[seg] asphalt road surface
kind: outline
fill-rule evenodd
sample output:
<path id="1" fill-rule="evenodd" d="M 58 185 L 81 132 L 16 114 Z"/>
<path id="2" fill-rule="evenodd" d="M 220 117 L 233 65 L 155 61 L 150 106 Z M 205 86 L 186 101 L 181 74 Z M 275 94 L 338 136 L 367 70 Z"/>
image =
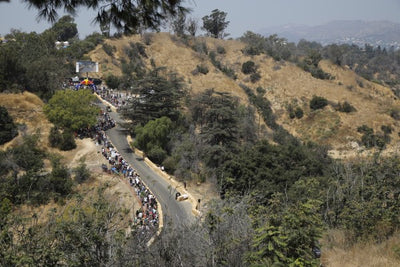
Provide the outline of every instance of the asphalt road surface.
<path id="1" fill-rule="evenodd" d="M 164 225 L 171 223 L 174 225 L 185 224 L 194 221 L 191 204 L 189 201 L 179 201 L 175 200 L 176 189 L 171 187 L 168 183 L 148 166 L 141 157 L 137 156 L 131 149 L 127 140 L 127 130 L 123 128 L 119 123 L 123 121 L 117 112 L 109 112 L 117 123 L 116 127 L 106 131 L 109 138 L 115 147 L 126 161 L 133 167 L 140 176 L 142 180 L 154 194 L 162 208 Z"/>

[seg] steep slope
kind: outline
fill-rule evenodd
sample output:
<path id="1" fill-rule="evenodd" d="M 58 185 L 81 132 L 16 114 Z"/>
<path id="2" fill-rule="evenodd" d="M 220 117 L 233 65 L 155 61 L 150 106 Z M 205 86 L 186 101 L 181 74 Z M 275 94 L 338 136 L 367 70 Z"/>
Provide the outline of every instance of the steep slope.
<path id="1" fill-rule="evenodd" d="M 363 79 L 347 68 L 339 67 L 326 61 L 320 62 L 320 67 L 336 78 L 332 80 L 323 80 L 317 79 L 290 62 L 277 62 L 267 55 L 247 56 L 242 53 L 245 44 L 235 40 L 224 40 L 202 37 L 187 40 L 183 40 L 166 33 L 158 33 L 141 36 L 137 35 L 118 39 L 106 40 L 107 45 L 115 46 L 116 52 L 111 56 L 107 55 L 101 45 L 89 54 L 92 59 L 100 62 L 101 68 L 100 75 L 104 77 L 110 73 L 117 75 L 121 74 L 121 62 L 126 56 L 123 49 L 131 43 L 139 42 L 144 45 L 147 57 L 145 61 L 148 68 L 152 65 L 165 66 L 170 70 L 175 71 L 184 78 L 192 95 L 206 89 L 213 88 L 218 91 L 228 92 L 237 97 L 245 104 L 249 103 L 247 96 L 239 84 L 243 84 L 255 90 L 259 86 L 266 90 L 265 97 L 270 101 L 278 122 L 292 134 L 304 141 L 312 141 L 332 147 L 332 155 L 337 157 L 348 156 L 359 154 L 362 150 L 357 143 L 361 138 L 361 134 L 357 132 L 357 126 L 366 125 L 374 129 L 377 133 L 381 132 L 381 125 L 392 127 L 391 142 L 388 146 L 387 151 L 397 151 L 399 138 L 398 133 L 400 129 L 398 122 L 390 116 L 391 110 L 400 110 L 400 104 L 394 97 L 390 89 Z M 249 76 L 242 73 L 241 68 L 243 63 L 250 60 L 255 63 L 261 76 L 260 80 L 255 83 L 250 82 Z M 314 95 L 325 97 L 332 104 L 321 110 L 311 111 L 308 104 Z M 211 51 L 215 52 L 217 61 L 233 70 L 237 77 L 236 81 L 226 75 L 212 64 L 209 55 Z M 304 112 L 304 117 L 300 119 L 290 119 L 287 109 L 289 104 L 300 107 Z M 334 105 L 346 101 L 356 108 L 356 112 L 344 113 L 335 110 Z M 197 66 L 204 66 L 209 70 L 207 74 L 195 73 Z M 225 53 L 216 53 L 217 49 L 224 47 Z"/>

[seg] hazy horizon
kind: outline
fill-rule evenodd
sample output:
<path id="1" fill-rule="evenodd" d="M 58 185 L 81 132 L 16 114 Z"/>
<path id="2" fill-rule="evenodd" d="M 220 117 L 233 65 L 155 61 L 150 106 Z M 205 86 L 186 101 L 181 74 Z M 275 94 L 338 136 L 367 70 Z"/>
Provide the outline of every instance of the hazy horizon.
<path id="1" fill-rule="evenodd" d="M 200 0 L 196 1 L 190 0 L 183 4 L 194 11 L 187 16 L 197 19 L 201 27 L 202 22 L 201 18 L 206 15 L 209 15 L 213 9 L 218 9 L 227 13 L 227 19 L 230 23 L 226 31 L 230 36 L 234 38 L 242 36 L 244 32 L 248 31 L 258 32 L 264 28 L 286 25 L 300 25 L 313 26 L 325 24 L 331 21 L 342 20 L 383 21 L 388 21 L 396 23 L 400 23 L 400 1 L 396 0 L 338 0 L 334 1 L 322 0 L 283 0 L 279 1 L 265 0 L 250 0 L 245 2 L 237 0 L 220 0 L 216 1 L 208 0 Z M 27 32 L 35 31 L 39 33 L 52 26 L 42 18 L 41 22 L 36 20 L 38 11 L 34 9 L 28 9 L 27 4 L 20 1 L 11 1 L 10 3 L 0 2 L 0 33 L 2 36 L 10 32 L 12 28 Z M 99 27 L 91 23 L 96 13 L 94 10 L 86 10 L 81 8 L 74 17 L 78 27 L 80 39 L 95 31 L 99 32 Z M 203 33 L 199 30 L 199 34 Z"/>

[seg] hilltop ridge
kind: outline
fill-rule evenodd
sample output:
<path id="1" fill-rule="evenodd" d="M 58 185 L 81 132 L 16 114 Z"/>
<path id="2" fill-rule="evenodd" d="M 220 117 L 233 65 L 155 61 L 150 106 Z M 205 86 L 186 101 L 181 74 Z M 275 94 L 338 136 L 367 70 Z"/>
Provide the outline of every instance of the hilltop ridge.
<path id="1" fill-rule="evenodd" d="M 249 104 L 249 100 L 241 85 L 245 85 L 255 91 L 258 86 L 266 90 L 265 96 L 269 101 L 278 123 L 293 135 L 305 142 L 311 141 L 330 146 L 333 157 L 344 157 L 362 153 L 364 149 L 358 144 L 362 134 L 357 132 L 357 127 L 365 125 L 380 133 L 382 125 L 390 126 L 393 130 L 390 143 L 385 151 L 397 151 L 400 128 L 398 122 L 390 116 L 391 111 L 400 109 L 400 104 L 389 88 L 369 81 L 359 76 L 347 67 L 340 67 L 322 59 L 318 66 L 335 78 L 330 80 L 322 80 L 312 77 L 310 73 L 304 71 L 293 63 L 286 61 L 277 61 L 264 54 L 253 56 L 245 55 L 242 51 L 246 44 L 236 40 L 223 40 L 205 37 L 183 40 L 167 33 L 152 33 L 141 36 L 135 35 L 118 39 L 107 39 L 105 44 L 115 48 L 115 52 L 110 55 L 105 52 L 104 45 L 99 45 L 96 49 L 89 53 L 91 59 L 100 63 L 100 76 L 104 78 L 109 74 L 122 75 L 121 67 L 126 55 L 124 51 L 132 43 L 140 43 L 144 45 L 146 56 L 144 60 L 147 69 L 153 66 L 163 66 L 183 77 L 188 87 L 190 95 L 212 88 L 221 92 L 227 92 L 234 96 L 238 97 L 243 104 Z M 261 78 L 254 83 L 250 81 L 249 75 L 243 74 L 241 70 L 243 62 L 254 61 Z M 331 105 L 321 110 L 310 110 L 309 103 L 314 95 L 325 97 Z M 209 55 L 213 50 L 217 61 L 233 70 L 237 79 L 232 79 L 212 64 Z M 300 119 L 291 119 L 287 110 L 289 105 L 299 106 L 304 112 L 304 116 Z M 355 112 L 348 113 L 338 112 L 334 106 L 345 101 L 355 107 Z M 207 67 L 208 72 L 204 74 L 196 72 L 197 66 Z M 216 53 L 222 46 L 224 53 Z M 268 133 L 269 129 L 264 125 L 264 133 Z M 256 118 L 260 115 L 256 112 Z"/>

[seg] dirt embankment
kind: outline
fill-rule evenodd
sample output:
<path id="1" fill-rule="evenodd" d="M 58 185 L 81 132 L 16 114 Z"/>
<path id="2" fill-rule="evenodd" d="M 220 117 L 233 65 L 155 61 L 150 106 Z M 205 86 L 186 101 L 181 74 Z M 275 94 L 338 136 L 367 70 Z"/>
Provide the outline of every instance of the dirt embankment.
<path id="1" fill-rule="evenodd" d="M 88 199 L 95 194 L 97 189 L 104 186 L 107 187 L 106 192 L 119 207 L 129 211 L 122 222 L 129 226 L 128 221 L 133 219 L 135 211 L 140 208 L 139 202 L 133 189 L 127 183 L 127 181 L 117 176 L 104 173 L 101 168 L 101 164 L 106 162 L 105 158 L 101 155 L 101 147 L 96 145 L 94 141 L 88 138 L 76 140 L 77 148 L 70 151 L 62 151 L 48 146 L 48 137 L 50 130 L 53 125 L 47 119 L 43 112 L 44 103 L 35 95 L 25 91 L 23 94 L 0 94 L 0 105 L 6 107 L 10 115 L 18 126 L 19 130 L 19 135 L 8 143 L 0 146 L 0 150 L 5 150 L 22 142 L 22 138 L 26 134 L 38 133 L 40 135 L 38 146 L 50 154 L 57 154 L 62 156 L 62 162 L 72 169 L 78 165 L 81 158 L 84 157 L 87 167 L 91 173 L 91 178 L 86 182 L 80 185 L 75 185 L 74 192 L 83 196 Z M 47 219 L 47 214 L 52 210 L 55 209 L 61 212 L 66 206 L 73 204 L 68 202 L 63 207 L 56 203 L 51 202 L 45 205 L 39 207 L 23 206 L 16 212 L 24 215 L 35 214 L 40 222 Z M 50 168 L 50 163 L 47 159 L 45 162 L 45 168 Z"/>

